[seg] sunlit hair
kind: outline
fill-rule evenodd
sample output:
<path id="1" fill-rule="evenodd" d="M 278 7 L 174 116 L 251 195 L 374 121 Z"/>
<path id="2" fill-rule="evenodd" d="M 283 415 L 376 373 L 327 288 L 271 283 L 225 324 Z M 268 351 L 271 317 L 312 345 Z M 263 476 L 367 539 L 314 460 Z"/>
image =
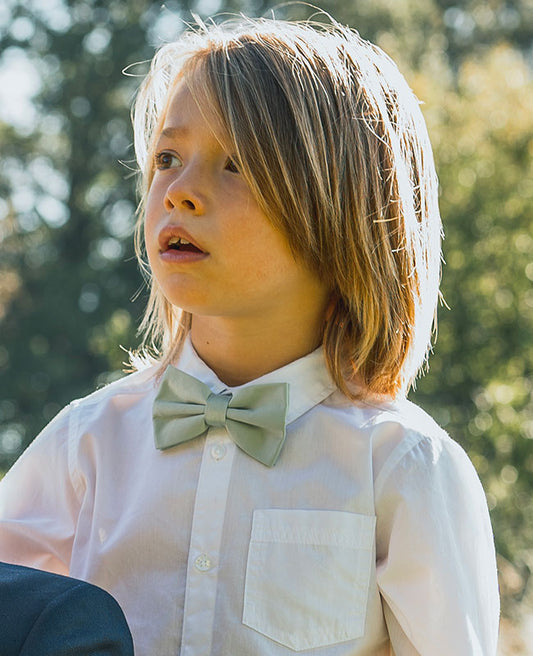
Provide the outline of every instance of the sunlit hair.
<path id="1" fill-rule="evenodd" d="M 228 142 L 228 152 L 235 153 L 240 169 L 262 211 L 286 237 L 295 257 L 317 273 L 332 289 L 332 307 L 325 320 L 323 343 L 329 369 L 338 386 L 353 399 L 365 392 L 392 395 L 406 391 L 427 359 L 438 297 L 441 229 L 437 198 L 437 181 L 430 144 L 418 101 L 393 62 L 381 49 L 360 38 L 356 32 L 336 24 L 326 26 L 261 19 L 243 19 L 240 23 L 197 27 L 158 51 L 138 95 L 134 112 L 136 154 L 143 175 L 141 197 L 146 200 L 154 173 L 153 152 L 175 82 L 184 79 L 200 106 L 212 107 Z M 150 297 L 141 330 L 145 338 L 144 346 L 156 346 L 164 364 L 177 356 L 191 324 L 191 315 L 170 305 L 152 278 Z M 137 230 L 137 254 L 149 274 L 142 252 L 143 200 Z"/>

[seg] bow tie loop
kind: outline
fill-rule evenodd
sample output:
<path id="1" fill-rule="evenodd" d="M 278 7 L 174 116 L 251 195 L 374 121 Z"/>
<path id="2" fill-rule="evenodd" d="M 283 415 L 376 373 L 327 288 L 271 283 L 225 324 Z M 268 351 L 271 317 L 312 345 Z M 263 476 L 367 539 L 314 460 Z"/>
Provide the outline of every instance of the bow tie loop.
<path id="1" fill-rule="evenodd" d="M 230 393 L 213 394 L 206 384 L 170 365 L 165 372 L 153 408 L 153 418 L 155 443 L 158 449 L 166 449 L 203 435 L 212 427 L 225 427 L 232 440 L 246 453 L 267 466 L 273 466 L 277 461 L 285 440 L 285 425 L 288 402 L 288 384 L 282 383 L 251 385 Z"/>
<path id="2" fill-rule="evenodd" d="M 224 427 L 226 424 L 227 409 L 232 398 L 232 394 L 217 394 L 211 393 L 206 401 L 204 420 L 207 425 L 211 427 Z"/>

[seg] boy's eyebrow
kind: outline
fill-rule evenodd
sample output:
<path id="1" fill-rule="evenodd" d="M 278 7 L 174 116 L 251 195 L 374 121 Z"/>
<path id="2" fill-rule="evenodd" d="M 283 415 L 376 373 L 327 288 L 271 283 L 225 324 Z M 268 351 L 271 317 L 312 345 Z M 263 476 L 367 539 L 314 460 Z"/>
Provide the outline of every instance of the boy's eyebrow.
<path id="1" fill-rule="evenodd" d="M 171 139 L 176 138 L 187 135 L 189 131 L 188 128 L 179 126 L 173 127 L 175 126 L 171 126 L 163 129 L 160 135 Z"/>

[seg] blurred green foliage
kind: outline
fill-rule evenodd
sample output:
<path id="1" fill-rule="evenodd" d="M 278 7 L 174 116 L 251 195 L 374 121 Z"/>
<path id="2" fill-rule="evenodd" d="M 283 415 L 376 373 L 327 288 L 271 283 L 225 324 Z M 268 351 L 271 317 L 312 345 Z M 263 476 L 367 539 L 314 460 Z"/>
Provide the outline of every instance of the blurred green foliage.
<path id="1" fill-rule="evenodd" d="M 31 102 L 6 115 L 7 95 L 0 104 L 0 466 L 5 470 L 62 405 L 120 374 L 125 355 L 119 346 L 134 347 L 145 295 L 133 255 L 132 236 L 136 205 L 129 109 L 138 80 L 121 72 L 127 65 L 149 59 L 156 45 L 175 36 L 193 11 L 204 17 L 224 10 L 262 16 L 272 2 L 206 0 L 159 3 L 146 0 L 55 0 L 51 2 L 7 0 L 0 9 L 0 71 L 27 71 L 37 86 Z M 533 32 L 533 0 L 397 0 L 393 3 L 385 0 L 328 0 L 321 5 L 340 21 L 349 24 L 393 55 L 422 101 L 434 147 L 441 184 L 441 208 L 445 227 L 443 293 L 449 308 L 440 311 L 439 335 L 429 372 L 412 395 L 467 449 L 485 485 L 494 524 L 498 551 L 513 567 L 520 583 L 503 591 L 510 602 L 524 594 L 527 575 L 533 565 L 533 329 L 533 95 L 530 50 Z M 308 6 L 289 4 L 275 10 L 279 17 L 302 18 L 314 13 Z"/>
<path id="2" fill-rule="evenodd" d="M 427 98 L 426 114 L 436 151 L 442 189 L 441 206 L 446 232 L 444 251 L 446 263 L 441 290 L 451 309 L 440 312 L 439 335 L 429 374 L 419 385 L 415 398 L 434 415 L 468 451 L 483 481 L 492 513 L 498 552 L 517 567 L 525 586 L 532 566 L 533 524 L 533 286 L 533 94 L 530 65 L 524 55 L 504 43 L 461 61 L 456 74 L 446 85 L 444 76 L 417 74 L 412 82 L 421 96 Z M 515 593 L 519 598 L 526 590 L 518 588 Z"/>

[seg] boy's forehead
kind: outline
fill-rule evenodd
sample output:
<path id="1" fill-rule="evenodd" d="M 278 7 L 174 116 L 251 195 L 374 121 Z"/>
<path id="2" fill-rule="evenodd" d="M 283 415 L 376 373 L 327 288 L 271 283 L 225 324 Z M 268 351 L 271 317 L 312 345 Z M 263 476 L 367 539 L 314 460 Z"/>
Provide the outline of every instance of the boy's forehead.
<path id="1" fill-rule="evenodd" d="M 189 129 L 188 123 L 192 121 L 201 121 L 207 123 L 217 138 L 227 140 L 227 131 L 219 114 L 213 104 L 213 100 L 207 92 L 205 85 L 189 78 L 180 78 L 171 89 L 162 127 L 161 134 L 165 136 L 183 136 Z M 196 72 L 195 76 L 200 75 Z"/>
<path id="2" fill-rule="evenodd" d="M 180 121 L 180 117 L 199 111 L 199 104 L 191 92 L 189 85 L 185 79 L 180 79 L 170 91 L 167 108 L 165 114 L 164 129 L 170 126 L 179 127 Z"/>

